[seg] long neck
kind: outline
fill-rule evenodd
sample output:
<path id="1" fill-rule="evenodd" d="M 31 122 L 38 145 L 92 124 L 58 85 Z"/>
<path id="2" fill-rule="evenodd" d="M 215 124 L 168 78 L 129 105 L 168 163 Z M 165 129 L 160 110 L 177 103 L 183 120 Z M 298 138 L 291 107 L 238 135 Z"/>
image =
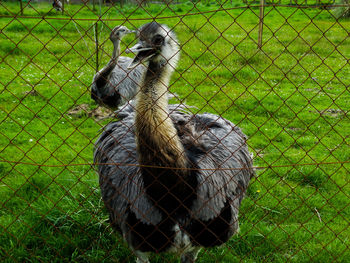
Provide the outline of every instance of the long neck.
<path id="1" fill-rule="evenodd" d="M 109 79 L 109 76 L 110 74 L 117 64 L 118 58 L 119 58 L 120 48 L 120 41 L 119 39 L 115 41 L 113 41 L 114 50 L 113 48 L 112 56 L 110 60 L 106 66 L 100 71 L 97 79 L 96 80 L 96 84 L 98 88 L 102 88 L 105 87 L 106 84 Z"/>
<path id="2" fill-rule="evenodd" d="M 149 165 L 183 168 L 187 167 L 187 161 L 182 144 L 172 121 L 169 116 L 168 109 L 168 103 L 167 88 L 172 68 L 167 65 L 163 66 L 153 62 L 150 63 L 144 77 L 144 81 L 137 98 L 135 123 L 137 143 L 140 164 Z"/>
<path id="3" fill-rule="evenodd" d="M 117 41 L 113 41 L 113 45 L 114 47 L 111 60 L 110 63 L 114 63 L 114 67 L 117 63 L 117 61 L 120 54 L 120 39 L 115 40 Z"/>

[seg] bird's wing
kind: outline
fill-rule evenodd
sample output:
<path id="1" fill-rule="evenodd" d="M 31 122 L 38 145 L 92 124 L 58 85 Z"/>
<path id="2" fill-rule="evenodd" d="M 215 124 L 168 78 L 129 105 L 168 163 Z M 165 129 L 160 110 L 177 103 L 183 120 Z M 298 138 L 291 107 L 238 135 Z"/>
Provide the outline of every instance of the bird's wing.
<path id="1" fill-rule="evenodd" d="M 98 168 L 100 179 L 100 183 L 101 193 L 106 206 L 109 211 L 114 223 L 120 224 L 125 221 L 130 209 L 136 216 L 136 217 L 144 223 L 154 225 L 159 223 L 161 219 L 161 215 L 145 195 L 143 183 L 137 161 L 135 137 L 133 129 L 133 114 L 130 115 L 119 121 L 108 124 L 97 141 L 95 146 L 94 161 Z"/>
<path id="2" fill-rule="evenodd" d="M 197 197 L 192 208 L 193 217 L 204 221 L 214 218 L 219 215 L 226 202 L 229 201 L 236 215 L 251 177 L 253 176 L 252 161 L 246 143 L 246 137 L 239 128 L 230 122 L 222 118 L 212 114 L 190 115 L 179 112 L 175 112 L 172 116 L 173 121 L 178 129 L 178 133 L 187 152 L 196 163 L 193 167 L 198 168 L 197 177 L 198 182 Z"/>
<path id="3" fill-rule="evenodd" d="M 114 109 L 125 102 L 134 98 L 139 89 L 139 85 L 142 75 L 146 68 L 141 64 L 131 70 L 127 68 L 132 60 L 132 59 L 128 57 L 120 57 L 116 66 L 112 67 L 108 64 L 94 76 L 93 81 L 90 89 L 94 92 L 94 96 L 104 105 Z"/>
<path id="4" fill-rule="evenodd" d="M 128 57 L 120 57 L 116 66 L 111 73 L 110 79 L 108 84 L 117 91 L 120 95 L 123 102 L 127 101 L 134 98 L 137 93 L 139 89 L 139 85 L 141 80 L 142 74 L 145 70 L 145 67 L 141 64 L 136 67 L 132 69 L 128 69 L 128 67 L 131 63 L 132 59 Z"/>

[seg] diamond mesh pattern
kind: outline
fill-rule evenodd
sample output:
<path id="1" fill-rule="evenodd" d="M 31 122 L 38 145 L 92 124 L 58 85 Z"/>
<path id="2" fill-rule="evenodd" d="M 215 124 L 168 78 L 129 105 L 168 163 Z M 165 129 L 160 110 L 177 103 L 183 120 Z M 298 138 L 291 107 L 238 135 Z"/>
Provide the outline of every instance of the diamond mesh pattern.
<path id="1" fill-rule="evenodd" d="M 347 262 L 350 257 L 350 216 L 349 151 L 350 22 L 334 11 L 349 10 L 349 2 L 336 3 L 321 1 L 265 1 L 261 18 L 259 2 L 207 1 L 77 1 L 63 3 L 62 11 L 55 11 L 51 2 L 26 0 L 18 2 L 0 1 L 0 61 L 0 260 L 6 262 L 133 262 L 136 258 L 120 235 L 113 233 L 101 196 L 98 179 L 92 163 L 93 145 L 103 127 L 115 117 L 111 111 L 96 105 L 90 98 L 90 87 L 94 74 L 111 59 L 111 45 L 108 39 L 111 30 L 118 24 L 134 29 L 153 20 L 166 24 L 177 33 L 181 47 L 181 57 L 168 89 L 176 96 L 169 101 L 194 106 L 188 109 L 195 114 L 209 112 L 232 121 L 247 134 L 249 150 L 253 153 L 256 176 L 251 182 L 240 210 L 240 232 L 221 247 L 201 249 L 198 262 Z M 150 262 L 176 262 L 176 256 L 169 254 L 153 254 Z M 125 49 L 136 42 L 131 35 L 122 40 L 122 56 Z"/>

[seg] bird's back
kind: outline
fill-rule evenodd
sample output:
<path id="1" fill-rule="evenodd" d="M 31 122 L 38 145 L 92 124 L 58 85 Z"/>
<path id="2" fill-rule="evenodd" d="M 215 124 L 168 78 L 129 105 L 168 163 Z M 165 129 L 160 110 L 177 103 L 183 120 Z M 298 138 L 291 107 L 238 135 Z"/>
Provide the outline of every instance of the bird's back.
<path id="1" fill-rule="evenodd" d="M 134 98 L 138 91 L 140 87 L 141 78 L 144 71 L 145 71 L 145 67 L 141 64 L 136 67 L 132 69 L 128 69 L 128 67 L 131 63 L 132 59 L 128 57 L 119 57 L 117 66 L 113 70 L 110 77 L 110 85 L 120 94 L 121 98 L 121 104 Z"/>
<path id="2" fill-rule="evenodd" d="M 146 68 L 141 64 L 136 67 L 132 69 L 127 69 L 133 59 L 126 57 L 119 57 L 117 64 L 112 70 L 105 81 L 105 85 L 102 87 L 97 87 L 97 81 L 103 69 L 95 75 L 93 81 L 91 89 L 94 93 L 95 99 L 102 104 L 112 109 L 116 109 L 117 107 L 134 98 L 138 91 L 142 75 Z"/>
<path id="3" fill-rule="evenodd" d="M 247 138 L 243 133 L 240 128 L 227 120 L 212 114 L 208 114 L 188 115 L 181 112 L 175 112 L 171 117 L 176 126 L 181 140 L 186 150 L 188 155 L 192 155 L 191 159 L 196 160 L 196 167 L 198 170 L 196 176 L 198 183 L 196 191 L 197 198 L 194 201 L 191 208 L 191 223 L 185 227 L 186 230 L 193 239 L 192 243 L 206 247 L 220 245 L 227 241 L 238 229 L 238 216 L 239 208 L 251 178 L 254 174 L 252 166 L 252 160 L 246 142 Z"/>

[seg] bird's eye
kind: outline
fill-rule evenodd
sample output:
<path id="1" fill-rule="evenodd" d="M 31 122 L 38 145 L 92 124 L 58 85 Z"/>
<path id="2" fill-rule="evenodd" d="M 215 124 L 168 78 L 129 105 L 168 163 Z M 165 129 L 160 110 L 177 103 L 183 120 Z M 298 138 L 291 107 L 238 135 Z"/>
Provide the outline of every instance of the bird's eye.
<path id="1" fill-rule="evenodd" d="M 158 46 L 162 45 L 164 41 L 164 37 L 158 34 L 159 35 L 154 36 L 152 40 L 153 45 Z"/>
<path id="2" fill-rule="evenodd" d="M 126 30 L 124 29 L 120 29 L 121 32 L 124 32 Z"/>

